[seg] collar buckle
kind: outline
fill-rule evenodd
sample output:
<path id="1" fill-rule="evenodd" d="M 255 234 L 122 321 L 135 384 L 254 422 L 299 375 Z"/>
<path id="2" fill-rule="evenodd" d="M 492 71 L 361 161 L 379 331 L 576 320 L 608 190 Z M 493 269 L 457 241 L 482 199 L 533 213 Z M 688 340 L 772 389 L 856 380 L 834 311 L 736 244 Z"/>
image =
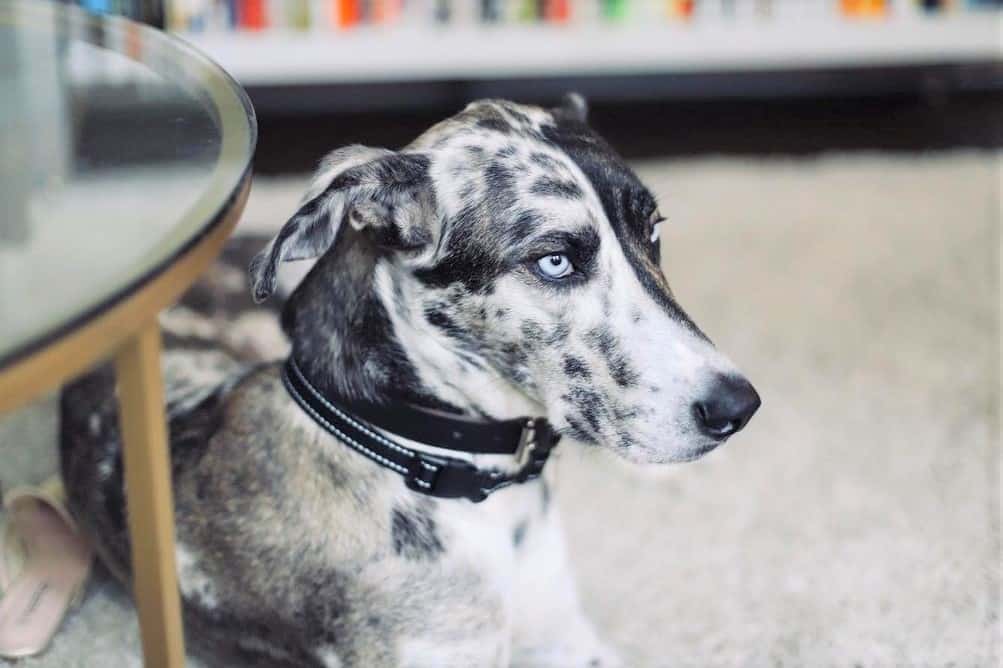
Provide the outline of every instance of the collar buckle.
<path id="1" fill-rule="evenodd" d="M 541 472 L 549 457 L 551 451 L 560 439 L 554 434 L 547 420 L 543 418 L 531 418 L 526 421 L 515 456 L 518 467 L 518 472 L 515 477 L 517 481 L 522 482 L 537 477 Z"/>
<path id="2" fill-rule="evenodd" d="M 530 457 L 538 447 L 537 434 L 537 423 L 535 419 L 529 417 L 523 427 L 519 442 L 515 454 L 516 462 L 520 470 L 524 468 L 528 462 Z"/>
<path id="3" fill-rule="evenodd" d="M 421 493 L 442 498 L 466 498 L 474 502 L 484 501 L 489 492 L 483 489 L 479 481 L 483 473 L 469 462 L 450 458 L 442 458 L 422 453 L 416 453 L 408 467 L 408 472 L 405 476 L 405 483 L 408 488 Z"/>

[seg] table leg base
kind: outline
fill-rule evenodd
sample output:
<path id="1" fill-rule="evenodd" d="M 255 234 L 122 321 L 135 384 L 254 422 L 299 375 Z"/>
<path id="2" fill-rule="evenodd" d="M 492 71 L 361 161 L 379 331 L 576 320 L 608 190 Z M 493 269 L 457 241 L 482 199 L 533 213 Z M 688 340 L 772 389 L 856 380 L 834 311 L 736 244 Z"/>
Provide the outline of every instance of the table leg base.
<path id="1" fill-rule="evenodd" d="M 132 551 L 133 590 L 139 617 L 145 665 L 151 668 L 181 668 L 185 661 L 179 592 L 177 583 L 173 500 L 164 398 L 160 363 L 161 343 L 158 323 L 153 319 L 118 351 L 115 358 L 128 509 L 128 520 Z"/>

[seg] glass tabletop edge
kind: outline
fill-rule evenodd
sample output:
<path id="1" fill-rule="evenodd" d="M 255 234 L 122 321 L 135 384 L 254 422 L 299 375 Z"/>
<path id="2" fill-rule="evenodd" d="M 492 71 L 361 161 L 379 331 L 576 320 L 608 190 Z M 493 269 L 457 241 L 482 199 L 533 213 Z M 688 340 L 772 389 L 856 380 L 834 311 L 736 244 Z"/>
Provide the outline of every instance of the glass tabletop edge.
<path id="1" fill-rule="evenodd" d="M 188 41 L 141 24 L 135 24 L 140 30 L 155 33 L 156 39 L 168 42 L 211 67 L 226 87 L 242 111 L 246 125 L 246 161 L 232 187 L 203 225 L 163 258 L 98 301 L 57 325 L 0 354 L 0 376 L 13 367 L 79 330 L 127 300 L 166 271 L 212 233 L 225 221 L 245 189 L 249 187 L 253 169 L 253 157 L 257 143 L 258 131 L 256 113 L 245 90 L 231 75 L 214 60 Z M 67 10 L 84 16 L 86 21 L 132 22 L 122 17 L 92 15 L 78 7 L 66 6 Z M 18 0 L 0 4 L 18 6 Z"/>
<path id="2" fill-rule="evenodd" d="M 174 265 L 178 259 L 184 256 L 197 246 L 226 220 L 245 188 L 249 186 L 252 174 L 252 166 L 249 162 L 233 191 L 221 206 L 214 217 L 195 234 L 162 261 L 101 301 L 41 335 L 12 350 L 0 357 L 0 377 L 6 371 L 72 334 L 116 307 L 125 302 Z"/>

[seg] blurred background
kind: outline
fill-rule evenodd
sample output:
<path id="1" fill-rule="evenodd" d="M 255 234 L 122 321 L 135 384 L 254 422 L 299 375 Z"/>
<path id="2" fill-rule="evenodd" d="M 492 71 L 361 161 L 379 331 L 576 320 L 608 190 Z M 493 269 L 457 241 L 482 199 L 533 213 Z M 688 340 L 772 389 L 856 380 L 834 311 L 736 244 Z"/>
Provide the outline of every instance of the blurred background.
<path id="1" fill-rule="evenodd" d="M 765 405 L 743 434 L 701 461 L 658 474 L 631 469 L 601 455 L 562 448 L 557 467 L 559 497 L 586 608 L 629 666 L 998 666 L 1000 662 L 1000 201 L 1003 134 L 1003 0 L 456 0 L 85 0 L 89 11 L 122 13 L 172 31 L 215 59 L 246 87 L 258 113 L 259 139 L 252 196 L 235 238 L 245 256 L 263 245 L 293 211 L 313 167 L 325 152 L 352 142 L 397 148 L 473 99 L 490 96 L 551 105 L 570 89 L 589 98 L 592 124 L 625 156 L 660 200 L 664 269 L 683 307 L 756 384 Z M 24 666 L 139 665 L 135 621 L 124 593 L 102 576 L 49 653 Z M 0 484 L 38 481 L 55 468 L 56 421 L 51 400 L 0 421 Z M 89 134 L 129 132 L 109 95 L 109 108 L 89 119 Z M 221 326 L 244 322 L 280 357 L 285 344 L 260 321 L 235 312 Z M 144 160 L 143 128 L 120 140 Z M 151 98 L 144 103 L 169 116 L 171 109 Z M 145 101 L 120 90 L 130 109 Z"/>
<path id="2" fill-rule="evenodd" d="M 570 89 L 583 93 L 593 105 L 593 122 L 629 156 L 689 155 L 699 153 L 803 153 L 838 148 L 918 148 L 992 144 L 995 140 L 992 99 L 1003 85 L 999 64 L 1001 0 L 83 0 L 77 3 L 94 11 L 117 11 L 162 27 L 191 42 L 226 68 L 249 92 L 262 124 L 256 171 L 266 173 L 311 169 L 324 146 L 352 141 L 402 145 L 430 124 L 478 97 L 507 97 L 526 102 L 551 102 Z"/>

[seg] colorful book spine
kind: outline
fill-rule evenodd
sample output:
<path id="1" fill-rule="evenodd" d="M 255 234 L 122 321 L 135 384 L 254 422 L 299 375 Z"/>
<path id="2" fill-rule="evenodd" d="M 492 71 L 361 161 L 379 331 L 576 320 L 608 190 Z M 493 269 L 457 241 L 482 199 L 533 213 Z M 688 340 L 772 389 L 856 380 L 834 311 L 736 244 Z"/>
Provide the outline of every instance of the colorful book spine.
<path id="1" fill-rule="evenodd" d="M 360 0 L 333 0 L 334 4 L 334 18 L 336 27 L 343 29 L 350 28 L 360 23 L 362 19 L 362 8 Z"/>
<path id="2" fill-rule="evenodd" d="M 503 0 L 480 0 L 480 21 L 487 23 L 496 23 L 501 22 L 504 18 L 504 11 Z"/>
<path id="3" fill-rule="evenodd" d="M 311 25 L 311 10 L 309 0 L 283 0 L 281 3 L 284 9 L 282 16 L 284 25 L 291 29 L 303 31 L 309 29 Z"/>
<path id="4" fill-rule="evenodd" d="M 395 23 L 400 20 L 404 7 L 404 0 L 374 0 L 374 11 L 373 22 L 381 24 L 390 24 Z"/>
<path id="5" fill-rule="evenodd" d="M 544 3 L 543 15 L 548 22 L 555 23 L 565 23 L 571 19 L 571 0 L 550 0 Z"/>
<path id="6" fill-rule="evenodd" d="M 515 14 L 515 20 L 519 22 L 533 22 L 537 20 L 538 16 L 539 6 L 537 0 L 520 0 L 516 3 Z"/>
<path id="7" fill-rule="evenodd" d="M 564 24 L 587 25 L 593 24 L 636 25 L 652 23 L 751 24 L 807 18 L 814 20 L 868 19 L 900 14 L 938 16 L 966 11 L 983 12 L 1003 10 L 1003 0 L 65 0 L 96 13 L 117 13 L 143 20 L 148 14 L 155 13 L 159 24 L 180 32 L 280 30 L 294 32 L 347 30 L 363 25 L 424 27 L 437 24 L 455 29 L 479 25 L 509 26 L 526 24 L 556 26 Z"/>
<path id="8" fill-rule="evenodd" d="M 840 0 L 840 8 L 844 16 L 851 18 L 879 18 L 884 16 L 888 13 L 889 9 L 887 0 Z"/>
<path id="9" fill-rule="evenodd" d="M 601 17 L 609 21 L 620 21 L 625 19 L 629 16 L 630 3 L 626 0 L 601 0 Z"/>
<path id="10" fill-rule="evenodd" d="M 238 18 L 240 29 L 255 31 L 262 30 L 268 27 L 268 18 L 265 0 L 240 0 L 238 7 Z"/>
<path id="11" fill-rule="evenodd" d="M 81 0 L 81 6 L 85 9 L 94 13 L 110 13 L 114 11 L 113 3 L 109 0 Z"/>
<path id="12" fill-rule="evenodd" d="M 917 3 L 924 12 L 931 13 L 938 13 L 950 9 L 953 3 L 948 0 L 917 0 Z"/>
<path id="13" fill-rule="evenodd" d="M 678 20 L 685 20 L 691 18 L 694 12 L 695 6 L 695 0 L 667 0 L 667 11 L 670 18 Z"/>
<path id="14" fill-rule="evenodd" d="M 434 19 L 437 23 L 446 24 L 452 20 L 453 16 L 453 8 L 451 0 L 436 0 L 434 4 Z"/>

